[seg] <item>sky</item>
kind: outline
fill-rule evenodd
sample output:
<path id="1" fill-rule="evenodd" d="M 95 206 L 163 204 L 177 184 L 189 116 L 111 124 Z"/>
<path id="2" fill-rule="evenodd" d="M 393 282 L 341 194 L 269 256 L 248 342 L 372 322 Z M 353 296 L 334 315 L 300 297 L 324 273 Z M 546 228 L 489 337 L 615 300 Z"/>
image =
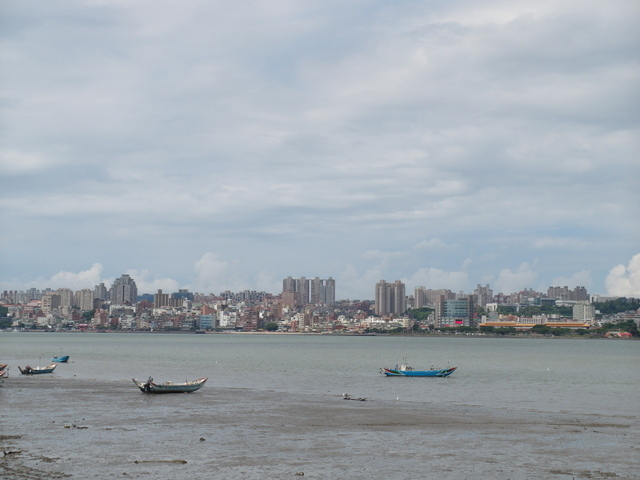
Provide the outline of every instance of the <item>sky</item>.
<path id="1" fill-rule="evenodd" d="M 377 281 L 404 281 L 409 294 L 417 286 L 469 292 L 488 283 L 495 292 L 512 293 L 528 288 L 545 292 L 549 286 L 585 286 L 591 294 L 640 297 L 640 19 L 638 1 L 459 0 L 247 1 L 88 0 L 43 2 L 26 0 L 3 2 L 0 8 L 0 290 L 91 287 L 128 273 L 135 279 L 140 294 L 184 288 L 201 293 L 252 290 L 280 293 L 284 277 L 335 278 L 337 299 L 372 299 Z"/>

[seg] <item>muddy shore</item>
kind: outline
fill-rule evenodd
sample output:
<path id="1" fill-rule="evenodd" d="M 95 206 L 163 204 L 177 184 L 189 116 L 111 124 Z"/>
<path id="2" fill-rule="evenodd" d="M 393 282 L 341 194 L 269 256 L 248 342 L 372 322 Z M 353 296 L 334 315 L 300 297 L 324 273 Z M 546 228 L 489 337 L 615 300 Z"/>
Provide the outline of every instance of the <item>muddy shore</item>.
<path id="1" fill-rule="evenodd" d="M 192 394 L 143 395 L 131 381 L 116 382 L 69 379 L 13 377 L 5 380 L 0 392 L 3 408 L 2 430 L 0 434 L 0 477 L 7 480 L 72 478 L 83 479 L 123 478 L 150 479 L 282 479 L 291 478 L 332 479 L 470 479 L 474 478 L 521 479 L 640 478 L 637 468 L 640 440 L 638 417 L 616 416 L 614 404 L 602 415 L 551 414 L 528 411 L 496 411 L 459 404 L 455 406 L 428 403 L 386 402 L 371 398 L 361 401 L 344 401 L 341 391 L 331 395 L 300 395 L 271 391 L 219 388 L 211 384 Z M 348 392 L 356 399 L 359 392 Z"/>

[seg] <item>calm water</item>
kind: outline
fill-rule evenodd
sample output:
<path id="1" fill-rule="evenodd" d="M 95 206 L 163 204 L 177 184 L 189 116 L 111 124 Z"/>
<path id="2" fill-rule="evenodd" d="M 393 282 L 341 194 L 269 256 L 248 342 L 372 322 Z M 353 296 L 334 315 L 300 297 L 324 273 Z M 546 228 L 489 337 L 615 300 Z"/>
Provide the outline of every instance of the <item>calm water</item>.
<path id="1" fill-rule="evenodd" d="M 613 410 L 619 415 L 636 415 L 640 395 L 640 342 L 611 340 L 483 338 L 473 337 L 447 338 L 366 336 L 213 334 L 33 333 L 2 332 L 0 336 L 0 363 L 11 364 L 11 377 L 20 376 L 16 366 L 46 364 L 55 355 L 71 355 L 70 364 L 60 364 L 54 375 L 59 378 L 78 378 L 128 382 L 133 378 L 180 381 L 205 376 L 209 377 L 208 388 L 216 386 L 285 392 L 339 395 L 343 393 L 387 401 L 421 402 L 533 411 L 591 413 Z M 379 367 L 399 364 L 405 356 L 414 367 L 459 366 L 458 370 L 447 379 L 422 379 L 388 378 L 379 375 Z"/>

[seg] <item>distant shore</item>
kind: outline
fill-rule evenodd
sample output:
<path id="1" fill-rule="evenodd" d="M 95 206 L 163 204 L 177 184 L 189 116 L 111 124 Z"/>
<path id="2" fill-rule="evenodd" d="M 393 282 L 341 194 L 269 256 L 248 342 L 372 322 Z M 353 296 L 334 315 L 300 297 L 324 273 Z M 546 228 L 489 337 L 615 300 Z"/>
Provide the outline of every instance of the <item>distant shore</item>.
<path id="1" fill-rule="evenodd" d="M 507 334 L 507 335 L 487 333 L 464 334 L 440 333 L 415 334 L 395 333 L 344 333 L 322 332 L 278 332 L 256 331 L 175 331 L 153 330 L 149 331 L 137 330 L 65 330 L 61 331 L 55 330 L 20 330 L 19 333 L 34 333 L 51 334 L 60 333 L 91 334 L 95 333 L 106 334 L 169 334 L 191 335 L 195 334 L 218 335 L 276 335 L 299 336 L 345 336 L 360 337 L 373 336 L 419 338 L 493 338 L 516 339 L 574 339 L 595 340 L 628 341 L 640 340 L 636 337 L 609 337 L 589 335 L 561 335 L 521 334 Z M 14 333 L 16 330 L 5 330 L 0 333 Z"/>

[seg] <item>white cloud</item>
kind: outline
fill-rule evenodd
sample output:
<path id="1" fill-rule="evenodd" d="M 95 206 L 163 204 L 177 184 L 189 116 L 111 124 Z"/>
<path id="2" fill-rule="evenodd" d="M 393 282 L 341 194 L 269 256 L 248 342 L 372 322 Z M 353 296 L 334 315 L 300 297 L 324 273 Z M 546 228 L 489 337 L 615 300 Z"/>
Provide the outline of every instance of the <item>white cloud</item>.
<path id="1" fill-rule="evenodd" d="M 135 281 L 139 296 L 140 294 L 155 294 L 159 290 L 163 290 L 164 293 L 174 293 L 178 291 L 180 287 L 178 282 L 176 280 L 169 278 L 153 278 L 152 273 L 147 270 L 128 270 L 126 273 Z"/>
<path id="2" fill-rule="evenodd" d="M 640 298 L 640 253 L 632 257 L 627 266 L 621 264 L 612 268 L 606 278 L 605 282 L 608 295 L 625 297 Z"/>
<path id="3" fill-rule="evenodd" d="M 352 265 L 347 265 L 344 270 L 337 275 L 336 282 L 336 288 L 340 293 L 337 292 L 338 299 L 347 299 L 356 300 L 373 299 L 375 295 L 375 286 L 378 281 L 385 279 L 384 266 L 378 265 L 366 270 L 361 276 L 358 272 L 357 268 Z"/>
<path id="4" fill-rule="evenodd" d="M 45 167 L 49 166 L 52 162 L 45 156 L 38 154 L 30 153 L 23 151 L 7 151 L 3 152 L 0 152 L 0 172 L 8 175 L 11 174 L 21 174 L 41 170 Z"/>
<path id="5" fill-rule="evenodd" d="M 574 288 L 577 286 L 584 286 L 589 290 L 592 285 L 591 272 L 587 270 L 582 270 L 575 273 L 569 277 L 557 277 L 552 280 L 550 286 L 566 286 L 570 288 Z"/>
<path id="6" fill-rule="evenodd" d="M 440 249 L 448 247 L 448 246 L 445 242 L 438 238 L 429 238 L 431 239 L 426 239 L 415 245 L 414 249 L 419 250 L 432 250 Z"/>
<path id="7" fill-rule="evenodd" d="M 223 291 L 228 290 L 233 291 L 256 290 L 255 284 L 242 276 L 234 265 L 219 258 L 217 254 L 210 252 L 206 252 L 194 265 L 195 273 L 195 284 L 190 288 L 194 291 L 205 293 L 213 293 L 218 294 Z M 266 282 L 269 277 L 269 274 L 262 272 L 255 277 L 261 282 Z"/>
<path id="8" fill-rule="evenodd" d="M 466 290 L 469 286 L 468 274 L 465 272 L 449 272 L 434 268 L 422 268 L 416 272 L 409 278 L 403 279 L 408 289 L 414 288 L 420 286 L 424 286 L 429 289 L 449 289 L 455 292 Z"/>
<path id="9" fill-rule="evenodd" d="M 535 285 L 538 277 L 538 274 L 532 270 L 531 266 L 527 263 L 522 263 L 515 272 L 509 269 L 505 269 L 501 270 L 495 283 L 494 291 L 497 292 L 509 293 L 522 291 L 526 288 L 530 288 Z"/>
<path id="10" fill-rule="evenodd" d="M 94 263 L 89 269 L 75 273 L 76 272 L 61 271 L 53 275 L 49 279 L 39 278 L 21 285 L 21 288 L 35 288 L 40 289 L 49 288 L 53 289 L 64 288 L 68 288 L 73 290 L 92 289 L 101 282 L 107 285 L 111 282 L 108 279 L 102 278 L 104 268 L 102 264 L 98 263 Z"/>

